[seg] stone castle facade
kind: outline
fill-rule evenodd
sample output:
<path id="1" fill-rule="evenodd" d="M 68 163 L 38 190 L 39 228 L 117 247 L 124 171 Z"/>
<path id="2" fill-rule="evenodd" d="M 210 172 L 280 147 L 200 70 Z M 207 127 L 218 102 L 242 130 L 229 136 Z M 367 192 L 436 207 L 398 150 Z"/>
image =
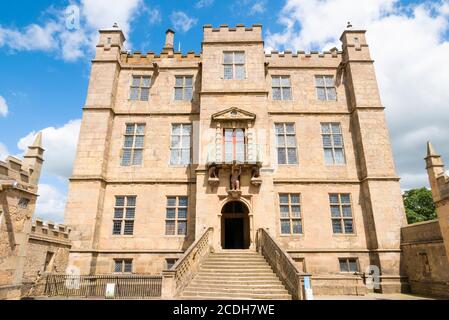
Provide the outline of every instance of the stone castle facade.
<path id="1" fill-rule="evenodd" d="M 407 274 L 412 293 L 442 297 L 448 299 L 449 297 L 449 178 L 445 172 L 444 165 L 441 157 L 435 150 L 432 145 L 428 142 L 426 160 L 426 166 L 433 197 L 436 207 L 438 219 L 414 224 L 407 226 L 402 229 L 402 237 L 403 263 L 406 267 Z"/>
<path id="2" fill-rule="evenodd" d="M 72 228 L 69 263 L 85 275 L 121 273 L 158 274 L 171 266 L 206 229 L 213 227 L 213 249 L 218 252 L 234 249 L 255 250 L 257 229 L 265 228 L 293 259 L 299 268 L 312 275 L 315 293 L 361 293 L 365 288 L 358 273 L 364 272 L 371 264 L 380 267 L 381 292 L 397 292 L 404 288 L 400 240 L 400 230 L 406 223 L 398 177 L 395 169 L 384 111 L 379 94 L 374 65 L 365 36 L 365 31 L 348 29 L 341 35 L 342 51 L 265 53 L 261 25 L 212 28 L 205 25 L 201 54 L 189 53 L 185 55 L 174 51 L 174 32 L 168 29 L 165 47 L 160 54 L 124 51 L 124 34 L 117 28 L 101 30 L 91 74 L 65 216 L 65 223 Z"/>
<path id="3" fill-rule="evenodd" d="M 5 162 L 0 161 L 0 300 L 5 299 L 17 299 L 21 297 L 21 292 L 24 272 L 26 264 L 29 235 L 32 227 L 32 219 L 38 195 L 38 184 L 43 163 L 42 133 L 39 133 L 36 138 L 33 144 L 29 146 L 23 160 L 10 156 L 6 158 Z"/>

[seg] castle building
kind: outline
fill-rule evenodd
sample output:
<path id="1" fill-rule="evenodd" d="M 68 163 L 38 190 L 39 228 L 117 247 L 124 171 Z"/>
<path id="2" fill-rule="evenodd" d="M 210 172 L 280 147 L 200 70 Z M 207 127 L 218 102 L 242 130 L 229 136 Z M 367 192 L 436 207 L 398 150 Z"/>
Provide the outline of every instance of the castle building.
<path id="1" fill-rule="evenodd" d="M 17 299 L 21 297 L 21 291 L 27 256 L 28 243 L 32 225 L 32 219 L 38 195 L 38 185 L 43 163 L 42 133 L 39 133 L 25 155 L 23 161 L 11 156 L 7 157 L 5 162 L 0 161 L 0 300 L 5 299 Z"/>
<path id="2" fill-rule="evenodd" d="M 236 249 L 252 251 L 257 248 L 257 231 L 264 228 L 292 258 L 299 268 L 312 275 L 314 289 L 317 294 L 356 293 L 364 289 L 360 276 L 370 265 L 380 268 L 380 292 L 400 292 L 405 283 L 401 267 L 400 230 L 406 223 L 399 182 L 395 169 L 387 126 L 378 88 L 374 67 L 364 31 L 348 29 L 341 35 L 342 51 L 318 52 L 265 52 L 261 25 L 212 28 L 205 25 L 201 54 L 189 53 L 184 55 L 174 50 L 174 31 L 167 30 L 165 46 L 160 54 L 124 51 L 124 34 L 117 28 L 101 30 L 92 69 L 65 215 L 65 223 L 71 227 L 72 246 L 68 265 L 78 268 L 83 275 L 123 273 L 158 274 L 171 267 L 207 229 L 213 228 L 213 248 L 216 253 Z"/>

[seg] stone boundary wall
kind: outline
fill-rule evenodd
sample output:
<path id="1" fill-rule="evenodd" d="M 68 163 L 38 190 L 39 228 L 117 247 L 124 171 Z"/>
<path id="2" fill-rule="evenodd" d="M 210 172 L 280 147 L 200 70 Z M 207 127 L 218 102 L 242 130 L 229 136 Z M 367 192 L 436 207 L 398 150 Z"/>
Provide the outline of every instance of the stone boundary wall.
<path id="1" fill-rule="evenodd" d="M 28 247 L 23 278 L 22 293 L 22 297 L 39 296 L 43 294 L 45 276 L 47 273 L 58 274 L 65 274 L 68 264 L 68 258 L 71 245 L 69 238 L 70 232 L 70 228 L 61 224 L 58 225 L 50 221 L 46 223 L 39 219 L 37 219 L 32 226 L 28 242 Z"/>
<path id="2" fill-rule="evenodd" d="M 449 298 L 449 266 L 445 251 L 443 239 L 438 220 L 432 220 L 403 227 L 401 231 L 402 237 L 403 264 L 406 269 L 412 293 L 438 297 Z"/>

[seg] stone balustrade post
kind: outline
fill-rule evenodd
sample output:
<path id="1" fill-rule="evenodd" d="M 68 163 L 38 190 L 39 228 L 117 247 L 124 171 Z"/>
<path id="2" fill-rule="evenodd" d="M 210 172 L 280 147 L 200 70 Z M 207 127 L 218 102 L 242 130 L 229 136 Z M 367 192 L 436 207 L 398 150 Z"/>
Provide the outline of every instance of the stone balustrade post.
<path id="1" fill-rule="evenodd" d="M 175 281 L 176 271 L 170 270 L 164 270 L 162 273 L 163 276 L 162 281 L 162 290 L 161 295 L 162 299 L 173 299 L 175 295 L 176 291 L 176 283 Z"/>

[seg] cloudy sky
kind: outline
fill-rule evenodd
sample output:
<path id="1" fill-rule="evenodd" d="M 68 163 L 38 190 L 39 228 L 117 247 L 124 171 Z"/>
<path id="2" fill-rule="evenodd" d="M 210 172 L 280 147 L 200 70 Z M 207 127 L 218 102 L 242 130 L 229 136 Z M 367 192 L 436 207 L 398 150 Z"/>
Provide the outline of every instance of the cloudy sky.
<path id="1" fill-rule="evenodd" d="M 325 50 L 335 46 L 341 47 L 338 39 L 349 20 L 357 28 L 368 29 L 367 35 L 376 68 L 383 103 L 386 109 L 396 162 L 403 189 L 427 186 L 427 179 L 424 168 L 425 142 L 430 139 L 438 151 L 449 161 L 449 61 L 449 0 L 278 0 L 231 0 L 227 1 L 211 0 L 85 0 L 43 1 L 17 1 L 9 3 L 0 13 L 0 80 L 0 160 L 8 154 L 20 156 L 38 131 L 43 131 L 46 161 L 40 187 L 40 195 L 36 216 L 62 222 L 67 190 L 67 180 L 71 173 L 79 129 L 82 107 L 85 101 L 90 65 L 99 28 L 110 27 L 116 21 L 127 35 L 127 49 L 158 52 L 163 45 L 165 30 L 169 27 L 176 29 L 176 44 L 184 52 L 201 50 L 202 24 L 227 25 L 263 23 L 266 50 Z M 79 19 L 71 19 L 79 13 Z"/>

